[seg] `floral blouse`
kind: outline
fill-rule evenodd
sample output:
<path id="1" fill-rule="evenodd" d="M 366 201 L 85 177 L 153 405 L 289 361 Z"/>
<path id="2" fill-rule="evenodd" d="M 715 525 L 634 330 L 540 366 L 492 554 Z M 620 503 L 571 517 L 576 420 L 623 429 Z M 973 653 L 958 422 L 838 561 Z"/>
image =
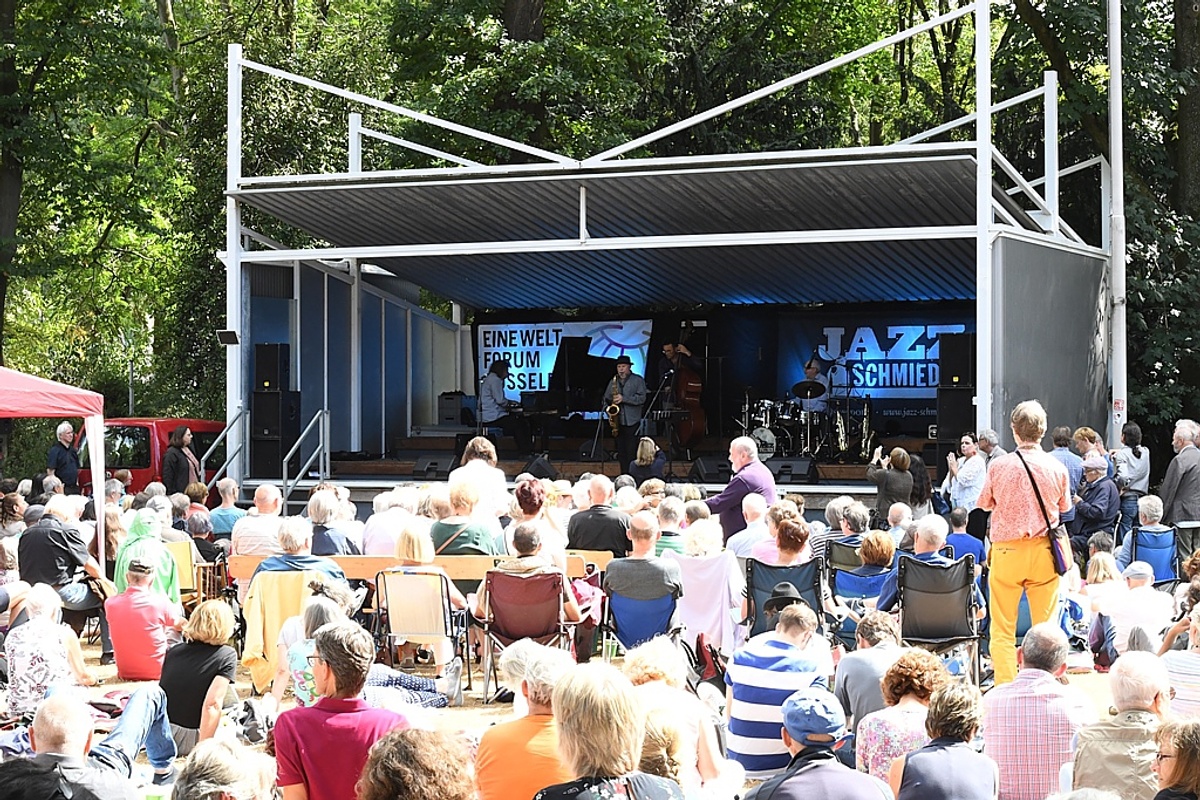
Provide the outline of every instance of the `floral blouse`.
<path id="1" fill-rule="evenodd" d="M 855 740 L 857 768 L 886 782 L 892 760 L 925 746 L 930 741 L 925 726 L 927 712 L 925 708 L 913 709 L 901 709 L 893 706 L 865 715 L 860 723 Z"/>
<path id="2" fill-rule="evenodd" d="M 32 619 L 26 623 L 10 631 L 4 643 L 9 672 L 8 714 L 15 716 L 34 712 L 49 687 L 74 685 L 74 681 L 60 627 L 53 621 L 46 619 Z"/>

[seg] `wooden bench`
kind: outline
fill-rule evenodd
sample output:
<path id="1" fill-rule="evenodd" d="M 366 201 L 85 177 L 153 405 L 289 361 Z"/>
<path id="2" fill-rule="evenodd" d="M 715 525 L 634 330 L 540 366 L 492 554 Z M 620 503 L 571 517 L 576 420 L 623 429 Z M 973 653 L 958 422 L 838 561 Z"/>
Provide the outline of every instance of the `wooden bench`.
<path id="1" fill-rule="evenodd" d="M 512 556 L 452 555 L 435 557 L 434 564 L 443 568 L 451 580 L 472 580 L 481 581 L 497 562 L 509 560 Z M 349 555 L 330 557 L 343 571 L 348 579 L 374 581 L 379 572 L 400 566 L 400 560 L 392 556 L 379 556 Z M 603 567 L 596 559 L 590 558 L 594 551 L 568 551 L 566 574 L 569 579 L 585 577 L 587 563 L 595 563 L 601 571 L 613 557 L 609 552 L 594 552 L 595 558 L 604 558 Z M 236 579 L 249 580 L 259 565 L 266 557 L 258 555 L 232 555 L 228 560 L 230 576 Z"/>

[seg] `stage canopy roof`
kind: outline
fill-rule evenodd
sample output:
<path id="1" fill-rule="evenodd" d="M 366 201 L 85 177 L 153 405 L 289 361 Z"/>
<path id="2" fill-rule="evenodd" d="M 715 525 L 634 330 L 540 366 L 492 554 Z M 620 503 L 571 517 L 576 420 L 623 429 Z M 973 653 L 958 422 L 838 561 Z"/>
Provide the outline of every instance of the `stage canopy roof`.
<path id="1" fill-rule="evenodd" d="M 324 180 L 244 179 L 233 195 L 330 245 L 304 251 L 305 258 L 357 257 L 466 306 L 496 308 L 607 307 L 702 303 L 729 304 L 961 300 L 975 298 L 975 146 L 942 144 L 870 152 L 844 151 L 706 159 L 686 158 L 606 162 L 593 166 L 459 174 L 330 176 Z M 1041 232 L 1039 225 L 998 185 L 992 195 L 1018 229 Z"/>

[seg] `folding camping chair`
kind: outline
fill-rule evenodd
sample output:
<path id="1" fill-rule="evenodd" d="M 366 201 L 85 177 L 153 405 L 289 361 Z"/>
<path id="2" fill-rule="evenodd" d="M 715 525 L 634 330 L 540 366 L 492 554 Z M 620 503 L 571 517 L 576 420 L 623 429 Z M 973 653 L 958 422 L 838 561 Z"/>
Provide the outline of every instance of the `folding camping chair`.
<path id="1" fill-rule="evenodd" d="M 455 652 L 466 660 L 467 646 L 467 630 L 465 612 L 452 610 L 450 600 L 450 581 L 444 573 L 419 567 L 400 567 L 378 572 L 375 581 L 379 612 L 376 616 L 376 640 L 388 650 L 389 664 L 394 665 L 394 649 L 397 644 L 405 642 L 433 643 L 447 637 L 454 644 Z M 467 672 L 468 690 L 473 686 L 469 667 Z"/>
<path id="2" fill-rule="evenodd" d="M 571 639 L 569 627 L 563 620 L 564 575 L 558 572 L 524 575 L 516 575 L 492 569 L 486 575 L 485 619 L 481 620 L 484 638 L 484 703 L 492 702 L 488 687 L 496 671 L 497 654 L 517 640 L 528 638 L 546 645 L 568 647 Z"/>
<path id="3" fill-rule="evenodd" d="M 928 563 L 914 558 L 901 558 L 898 567 L 898 582 L 901 636 L 903 641 L 939 654 L 963 644 L 969 645 L 971 679 L 977 686 L 980 678 L 977 616 L 978 608 L 975 599 L 974 557 L 969 554 L 948 565 Z"/>

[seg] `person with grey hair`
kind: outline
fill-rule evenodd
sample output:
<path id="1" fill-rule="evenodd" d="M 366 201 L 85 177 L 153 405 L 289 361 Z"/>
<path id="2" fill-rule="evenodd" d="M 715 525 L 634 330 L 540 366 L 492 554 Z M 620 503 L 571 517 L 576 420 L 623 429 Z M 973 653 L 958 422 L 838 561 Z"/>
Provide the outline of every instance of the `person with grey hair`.
<path id="1" fill-rule="evenodd" d="M 887 532 L 898 546 L 908 532 L 914 519 L 912 506 L 903 502 L 897 502 L 889 506 L 887 516 L 888 527 Z"/>
<path id="2" fill-rule="evenodd" d="M 253 575 L 269 571 L 303 571 L 308 570 L 322 573 L 331 580 L 348 583 L 343 570 L 331 559 L 312 554 L 313 524 L 305 517 L 293 516 L 284 519 L 279 528 L 279 541 L 282 553 L 270 556 L 260 562 Z"/>
<path id="3" fill-rule="evenodd" d="M 858 500 L 845 507 L 841 515 L 840 541 L 857 547 L 861 542 L 862 538 L 870 528 L 870 517 L 871 513 L 867 506 Z"/>
<path id="4" fill-rule="evenodd" d="M 44 494 L 48 496 L 56 494 L 64 494 L 64 484 L 62 480 L 57 477 L 52 475 L 48 475 L 42 481 L 42 489 Z"/>
<path id="5" fill-rule="evenodd" d="M 63 491 L 68 494 L 79 494 L 78 476 L 80 469 L 80 461 L 78 452 L 74 446 L 74 429 L 70 421 L 64 421 L 56 427 L 56 440 L 47 453 L 47 476 L 56 478 L 62 485 Z M 45 493 L 52 493 L 56 490 L 42 488 Z"/>
<path id="6" fill-rule="evenodd" d="M 769 537 L 765 519 L 768 506 L 763 495 L 756 493 L 746 494 L 742 501 L 742 514 L 747 526 L 741 531 L 728 538 L 724 545 L 737 556 L 743 558 L 748 558 L 753 547 Z"/>
<path id="7" fill-rule="evenodd" d="M 1164 506 L 1163 519 L 1169 524 L 1200 521 L 1200 450 L 1197 446 L 1197 438 L 1200 434 L 1200 425 L 1189 419 L 1181 419 L 1176 424 L 1173 434 L 1172 445 L 1176 453 L 1169 466 L 1159 491 Z"/>
<path id="8" fill-rule="evenodd" d="M 79 531 L 70 524 L 73 517 L 72 503 L 69 497 L 57 494 L 47 503 L 42 518 L 34 525 L 27 527 L 18 544 L 18 559 L 22 580 L 30 585 L 43 583 L 56 588 L 65 609 L 83 611 L 98 610 L 102 648 L 101 665 L 113 664 L 112 644 L 101 598 L 87 585 L 85 575 L 100 579 L 104 574 L 97 560 L 88 554 L 87 545 Z"/>
<path id="9" fill-rule="evenodd" d="M 247 513 L 236 505 L 240 489 L 237 483 L 234 479 L 226 477 L 217 481 L 216 487 L 221 504 L 216 508 L 212 509 L 211 514 L 214 539 L 220 541 L 228 541 L 237 522 Z"/>
<path id="10" fill-rule="evenodd" d="M 985 461 L 985 466 L 990 467 L 995 459 L 1007 454 L 1007 452 L 999 443 L 999 437 L 996 431 L 992 429 L 984 429 L 979 432 L 977 445 L 979 450 Z"/>
<path id="11" fill-rule="evenodd" d="M 187 518 L 187 531 L 200 556 L 200 563 L 214 563 L 223 554 L 223 549 L 212 541 L 213 527 L 210 513 L 206 511 L 195 511 Z"/>
<path id="12" fill-rule="evenodd" d="M 1019 670 L 1014 680 L 996 686 L 984 696 L 984 718 L 982 732 L 986 752 L 1000 767 L 1000 797 L 1016 800 L 1040 800 L 1058 789 L 1060 766 L 1071 760 L 1074 739 L 1083 727 L 1096 721 L 1095 709 L 1090 699 L 1065 682 L 1069 645 L 1066 635 L 1056 623 L 1044 622 L 1031 627 L 1016 652 Z M 1038 731 L 1037 740 L 1031 740 L 1031 731 Z"/>
<path id="13" fill-rule="evenodd" d="M 1154 654 L 1142 652 L 1132 652 L 1119 659 L 1110 672 L 1109 682 L 1117 715 L 1087 726 L 1079 731 L 1073 763 L 1072 783 L 1073 789 L 1090 788 L 1115 790 L 1125 800 L 1153 800 L 1159 788 L 1151 767 L 1156 753 L 1155 733 L 1169 712 L 1171 688 L 1167 668 Z"/>
<path id="14" fill-rule="evenodd" d="M 104 501 L 106 505 L 114 504 L 119 504 L 125 493 L 124 483 L 114 478 L 110 478 L 105 481 L 104 486 Z"/>
<path id="15" fill-rule="evenodd" d="M 153 481 L 148 483 L 143 491 L 147 494 L 148 497 L 166 497 L 168 493 L 165 484 L 160 481 Z"/>
<path id="16" fill-rule="evenodd" d="M 307 505 L 308 516 L 312 524 L 313 537 L 312 546 L 312 554 L 322 556 L 349 555 L 361 555 L 361 550 L 346 534 L 337 528 L 336 524 L 340 518 L 344 505 L 332 491 L 322 490 L 313 493 Z"/>
<path id="17" fill-rule="evenodd" d="M 505 800 L 512 797 L 531 797 L 544 787 L 568 781 L 574 777 L 563 764 L 558 755 L 558 739 L 551 699 L 557 682 L 574 668 L 574 661 L 566 651 L 535 644 L 526 654 L 520 690 L 528 705 L 528 715 L 490 727 L 480 739 L 475 764 L 475 777 L 479 800 Z"/>
<path id="18" fill-rule="evenodd" d="M 275 763 L 270 757 L 236 741 L 210 739 L 200 742 L 192 752 L 177 775 L 172 789 L 171 800 L 275 800 Z"/>
<path id="19" fill-rule="evenodd" d="M 576 512 L 570 519 L 568 525 L 568 549 L 608 550 L 617 558 L 623 558 L 629 549 L 626 534 L 631 520 L 628 515 L 612 507 L 614 488 L 611 479 L 603 475 L 594 475 L 588 483 L 588 494 L 591 506 Z"/>
<path id="20" fill-rule="evenodd" d="M 912 556 L 902 553 L 898 558 L 914 558 L 919 561 L 932 564 L 947 566 L 955 562 L 939 553 L 944 546 L 950 528 L 944 517 L 936 515 L 928 515 L 916 522 L 914 549 Z M 876 607 L 879 611 L 892 611 L 899 601 L 898 580 L 898 561 L 883 583 Z M 977 583 L 974 587 L 974 600 L 977 606 L 977 617 L 982 620 L 986 615 L 985 601 Z"/>
<path id="21" fill-rule="evenodd" d="M 761 494 L 769 507 L 777 501 L 774 477 L 769 468 L 759 460 L 757 444 L 751 437 L 743 436 L 732 440 L 729 447 L 729 460 L 734 473 L 726 487 L 719 494 L 704 501 L 711 512 L 719 516 L 725 540 L 747 527 L 742 512 L 742 502 L 746 495 L 753 493 Z"/>
<path id="22" fill-rule="evenodd" d="M 1133 527 L 1130 534 L 1125 537 L 1115 555 L 1115 559 L 1120 570 L 1124 570 L 1133 561 L 1132 552 L 1133 539 L 1139 536 L 1139 547 L 1167 547 L 1173 556 L 1175 551 L 1174 532 L 1172 528 L 1161 523 L 1164 512 L 1164 505 L 1160 497 L 1148 494 L 1139 498 L 1136 503 L 1138 511 L 1138 524 Z"/>

